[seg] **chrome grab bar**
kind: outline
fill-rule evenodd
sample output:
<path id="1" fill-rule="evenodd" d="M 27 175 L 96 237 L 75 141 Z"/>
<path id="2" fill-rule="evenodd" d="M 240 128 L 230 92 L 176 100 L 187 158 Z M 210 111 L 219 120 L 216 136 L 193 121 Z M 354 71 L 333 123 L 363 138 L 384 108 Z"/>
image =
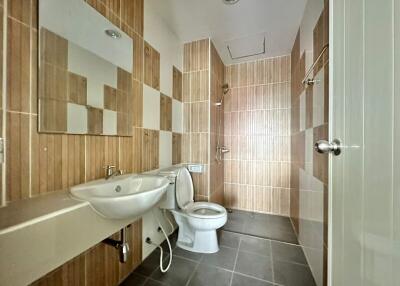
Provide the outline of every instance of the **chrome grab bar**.
<path id="1" fill-rule="evenodd" d="M 311 85 L 315 83 L 314 77 L 311 79 L 308 78 L 311 73 L 314 69 L 316 65 L 322 57 L 326 50 L 328 50 L 329 46 L 329 44 L 326 44 L 321 51 L 319 55 L 312 65 L 309 69 L 304 78 L 302 82 L 303 86 L 304 84 Z"/>

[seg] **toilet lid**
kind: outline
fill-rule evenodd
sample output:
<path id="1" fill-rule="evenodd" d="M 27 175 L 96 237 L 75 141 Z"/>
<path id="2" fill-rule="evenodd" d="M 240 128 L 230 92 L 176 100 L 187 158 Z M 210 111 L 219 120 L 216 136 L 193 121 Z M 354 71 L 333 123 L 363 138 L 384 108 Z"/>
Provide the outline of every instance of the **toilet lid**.
<path id="1" fill-rule="evenodd" d="M 181 168 L 177 176 L 176 181 L 176 198 L 178 206 L 182 209 L 184 209 L 188 204 L 193 202 L 194 191 L 191 176 L 189 172 L 186 168 Z"/>

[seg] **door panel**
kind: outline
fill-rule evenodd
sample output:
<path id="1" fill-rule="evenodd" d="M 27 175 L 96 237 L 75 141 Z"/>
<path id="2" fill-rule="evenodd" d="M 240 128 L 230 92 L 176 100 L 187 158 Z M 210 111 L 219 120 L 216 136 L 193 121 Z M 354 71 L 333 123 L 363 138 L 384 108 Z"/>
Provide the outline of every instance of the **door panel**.
<path id="1" fill-rule="evenodd" d="M 399 101 L 400 63 L 400 49 L 399 0 L 336 0 L 331 2 L 330 19 L 331 37 L 330 41 L 331 71 L 330 109 L 331 118 L 330 141 L 337 137 L 342 141 L 343 151 L 340 157 L 330 157 L 330 184 L 329 273 L 329 285 L 400 285 L 399 275 L 400 269 L 400 182 L 400 157 L 398 147 L 400 143 L 400 106 Z"/>

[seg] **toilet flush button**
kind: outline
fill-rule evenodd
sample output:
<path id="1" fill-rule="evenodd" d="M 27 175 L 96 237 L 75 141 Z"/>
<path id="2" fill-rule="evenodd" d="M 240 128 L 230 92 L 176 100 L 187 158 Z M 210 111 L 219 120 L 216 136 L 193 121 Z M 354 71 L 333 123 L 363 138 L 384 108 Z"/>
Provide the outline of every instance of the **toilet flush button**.
<path id="1" fill-rule="evenodd" d="M 189 172 L 196 173 L 202 173 L 203 171 L 203 165 L 195 164 L 191 164 L 187 166 L 189 167 L 188 168 Z"/>

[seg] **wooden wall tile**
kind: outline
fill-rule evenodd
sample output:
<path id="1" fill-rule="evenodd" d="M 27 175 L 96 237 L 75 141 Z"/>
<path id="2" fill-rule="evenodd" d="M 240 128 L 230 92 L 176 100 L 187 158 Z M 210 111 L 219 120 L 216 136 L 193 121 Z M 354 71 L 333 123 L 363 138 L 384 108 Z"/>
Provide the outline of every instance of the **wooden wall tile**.
<path id="1" fill-rule="evenodd" d="M 144 83 L 149 86 L 152 86 L 152 47 L 146 42 L 144 42 Z"/>
<path id="2" fill-rule="evenodd" d="M 306 129 L 314 127 L 313 126 L 313 86 L 310 86 L 306 88 Z M 299 117 L 299 114 L 298 115 Z"/>
<path id="3" fill-rule="evenodd" d="M 30 30 L 32 31 L 31 36 L 31 48 L 32 46 L 31 53 L 31 102 L 31 113 L 36 114 L 38 113 L 38 34 L 37 30 Z M 38 0 L 36 0 L 32 2 L 36 2 Z"/>
<path id="4" fill-rule="evenodd" d="M 118 89 L 128 94 L 131 94 L 132 92 L 132 75 L 128 72 L 120 68 L 118 68 L 117 71 L 117 89 Z"/>
<path id="5" fill-rule="evenodd" d="M 31 191 L 32 195 L 36 195 L 63 189 L 85 182 L 85 141 L 83 136 L 77 135 L 45 134 L 38 134 L 36 131 L 36 124 L 33 124 L 31 131 L 32 133 L 31 178 Z"/>
<path id="6" fill-rule="evenodd" d="M 182 154 L 181 156 L 182 150 L 182 135 L 178 133 L 173 133 L 172 136 L 172 163 L 173 165 L 182 163 Z"/>
<path id="7" fill-rule="evenodd" d="M 132 74 L 134 79 L 141 81 L 143 80 L 143 76 L 144 58 L 144 43 L 143 38 L 134 33 L 135 34 L 131 35 L 133 40 L 133 47 L 134 45 L 133 52 L 133 67 Z"/>
<path id="8" fill-rule="evenodd" d="M 104 108 L 110 110 L 117 111 L 117 91 L 115 88 L 105 85 L 104 86 Z"/>
<path id="9" fill-rule="evenodd" d="M 224 106 L 224 144 L 231 152 L 225 157 L 224 166 L 218 171 L 219 165 L 210 167 L 211 173 L 224 172 L 225 197 L 224 201 L 233 207 L 250 211 L 265 212 L 288 216 L 290 204 L 290 149 L 290 118 L 291 114 L 290 103 L 289 82 L 290 61 L 288 56 L 280 57 L 232 65 L 225 69 L 225 82 L 230 81 L 232 85 L 229 97 L 226 98 Z M 220 188 L 218 180 L 211 176 L 210 183 L 216 189 Z M 213 144 L 215 139 L 211 138 L 211 149 L 214 149 Z"/>
<path id="10" fill-rule="evenodd" d="M 60 101 L 58 100 L 41 98 L 39 101 L 40 110 L 42 110 L 40 117 L 40 132 L 66 132 L 67 128 L 67 103 L 64 101 Z"/>
<path id="11" fill-rule="evenodd" d="M 132 116 L 127 113 L 121 112 L 117 112 L 117 134 L 120 136 L 132 136 L 132 120 L 133 122 Z"/>
<path id="12" fill-rule="evenodd" d="M 320 154 L 316 152 L 313 152 L 313 175 L 322 182 L 327 185 L 328 183 L 328 155 L 326 154 Z M 313 132 L 314 136 L 314 142 L 318 141 L 319 140 L 328 140 L 328 126 L 329 125 L 325 124 L 314 128 Z"/>
<path id="13" fill-rule="evenodd" d="M 118 167 L 118 161 L 119 147 L 116 141 L 117 137 L 91 136 L 86 136 L 86 180 L 88 181 L 103 178 L 105 174 L 104 167 L 107 165 L 113 165 Z M 106 140 L 114 140 L 110 142 L 114 144 L 106 144 Z"/>
<path id="14" fill-rule="evenodd" d="M 14 18 L 20 21 L 25 24 L 30 25 L 31 13 L 31 1 L 21 0 L 11 0 L 13 1 L 8 1 L 8 12 L 9 16 Z"/>
<path id="15" fill-rule="evenodd" d="M 182 72 L 180 71 L 174 66 L 173 69 L 173 95 L 172 93 L 173 98 L 181 102 L 182 102 L 182 89 L 183 85 L 182 76 Z"/>
<path id="16" fill-rule="evenodd" d="M 160 56 L 159 52 L 154 49 L 151 45 L 146 42 L 145 41 L 144 48 L 144 83 L 151 87 L 152 87 L 157 90 L 160 90 Z"/>
<path id="17" fill-rule="evenodd" d="M 157 90 L 160 90 L 160 53 L 153 48 L 152 53 L 152 87 Z"/>
<path id="18" fill-rule="evenodd" d="M 91 107 L 87 107 L 88 121 L 88 134 L 96 135 L 97 134 L 102 134 L 103 132 L 103 111 L 104 110 Z"/>
<path id="19" fill-rule="evenodd" d="M 69 102 L 78 104 L 82 105 L 86 105 L 87 101 L 87 80 L 85 77 L 69 72 L 68 73 L 68 100 Z"/>
<path id="20" fill-rule="evenodd" d="M 130 27 L 138 34 L 143 37 L 143 31 L 144 9 L 144 0 L 121 0 L 121 20 L 127 24 Z"/>
<path id="21" fill-rule="evenodd" d="M 171 97 L 161 94 L 160 97 L 160 130 L 168 131 L 172 131 L 172 101 Z"/>
<path id="22" fill-rule="evenodd" d="M 144 129 L 143 131 L 142 144 L 142 171 L 144 172 L 152 170 L 160 168 L 159 167 L 159 131 L 153 130 Z"/>
<path id="23" fill-rule="evenodd" d="M 40 39 L 42 47 L 40 51 L 41 55 L 41 59 L 42 61 L 66 70 L 68 67 L 68 41 L 62 37 L 44 28 L 40 28 Z"/>
<path id="24" fill-rule="evenodd" d="M 68 74 L 67 70 L 44 62 L 40 69 L 40 74 L 41 80 L 39 84 L 39 97 L 42 98 L 52 99 L 64 101 L 67 101 L 68 97 Z"/>
<path id="25" fill-rule="evenodd" d="M 29 164 L 30 160 L 29 147 L 29 125 L 30 115 L 7 112 L 6 116 L 7 124 L 6 137 L 7 135 L 7 158 L 6 175 L 7 201 L 13 201 L 28 198 L 30 194 L 29 187 Z"/>
<path id="26" fill-rule="evenodd" d="M 7 34 L 8 38 L 7 59 L 7 106 L 8 110 L 26 112 L 30 112 L 29 108 L 30 98 L 29 99 L 30 93 L 30 52 L 29 48 L 30 36 L 30 28 L 10 18 L 8 20 L 8 30 Z M 26 1 L 16 1 L 21 3 Z"/>

